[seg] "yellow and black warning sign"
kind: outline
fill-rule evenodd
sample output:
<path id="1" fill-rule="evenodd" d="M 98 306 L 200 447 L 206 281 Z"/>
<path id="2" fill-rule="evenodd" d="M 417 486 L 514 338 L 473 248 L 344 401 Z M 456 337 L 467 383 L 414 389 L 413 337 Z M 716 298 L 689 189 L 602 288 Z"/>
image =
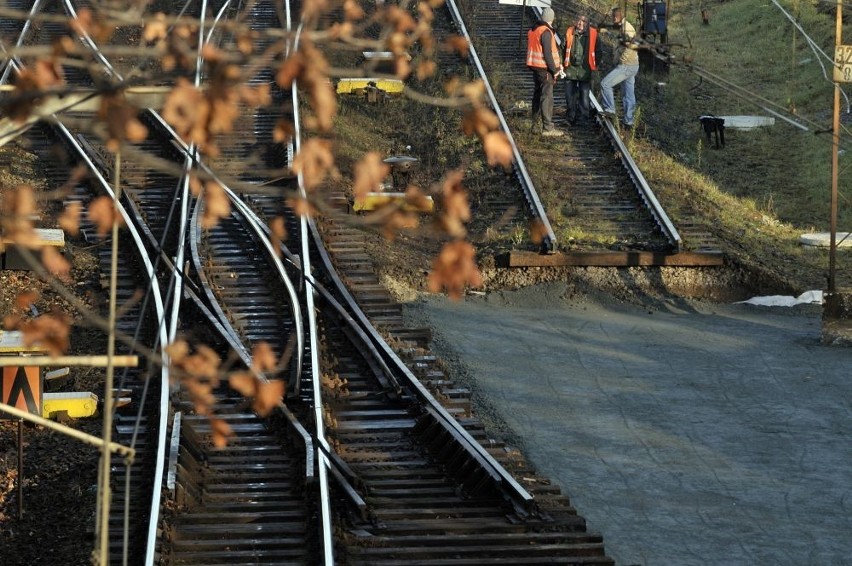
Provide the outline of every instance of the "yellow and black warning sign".
<path id="1" fill-rule="evenodd" d="M 41 367 L 13 366 L 2 368 L 2 379 L 0 379 L 0 402 L 39 416 L 42 416 L 43 388 Z M 4 414 L 0 412 L 0 419 Z"/>

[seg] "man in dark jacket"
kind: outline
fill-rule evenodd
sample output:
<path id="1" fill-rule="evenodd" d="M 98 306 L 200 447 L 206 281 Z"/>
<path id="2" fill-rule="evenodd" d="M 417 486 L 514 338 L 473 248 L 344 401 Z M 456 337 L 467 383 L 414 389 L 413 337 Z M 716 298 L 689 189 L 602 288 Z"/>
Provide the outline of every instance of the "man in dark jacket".
<path id="1" fill-rule="evenodd" d="M 555 32 L 552 27 L 555 16 L 554 11 L 550 8 L 544 8 L 540 19 L 528 32 L 528 46 L 526 63 L 533 73 L 534 87 L 532 106 L 532 117 L 534 126 L 540 114 L 543 126 L 542 136 L 562 136 L 563 132 L 555 128 L 553 121 L 553 89 L 558 76 L 563 72 Z"/>
<path id="2" fill-rule="evenodd" d="M 572 126 L 577 123 L 578 118 L 587 121 L 590 117 L 590 95 L 593 73 L 598 70 L 597 62 L 599 58 L 598 30 L 594 27 L 590 28 L 587 16 L 580 16 L 574 25 L 567 28 L 565 36 L 565 43 L 563 60 L 565 77 L 566 115 Z"/>

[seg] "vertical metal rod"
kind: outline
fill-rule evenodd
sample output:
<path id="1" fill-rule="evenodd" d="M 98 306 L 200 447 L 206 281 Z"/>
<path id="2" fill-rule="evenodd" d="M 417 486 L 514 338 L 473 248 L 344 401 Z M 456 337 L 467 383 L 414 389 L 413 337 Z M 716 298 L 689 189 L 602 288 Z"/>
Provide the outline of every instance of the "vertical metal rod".
<path id="1" fill-rule="evenodd" d="M 833 294 L 836 290 L 836 235 L 838 188 L 838 173 L 839 165 L 838 161 L 840 128 L 839 110 L 840 106 L 840 83 L 835 80 L 833 119 L 832 171 L 831 190 L 830 221 L 829 273 L 828 284 L 828 292 Z M 836 47 L 842 46 L 842 0 L 838 0 L 836 10 Z"/>
<path id="2" fill-rule="evenodd" d="M 18 423 L 18 504 L 18 520 L 22 519 L 23 513 L 23 480 L 24 476 L 23 459 L 23 448 L 24 450 L 23 434 L 24 420 L 19 418 Z"/>
<path id="3" fill-rule="evenodd" d="M 114 401 L 113 396 L 114 365 L 111 363 L 114 357 L 115 349 L 115 327 L 117 307 L 116 303 L 118 242 L 119 238 L 118 223 L 119 216 L 118 205 L 121 194 L 120 178 L 121 170 L 121 153 L 120 148 L 115 157 L 115 170 L 114 175 L 115 189 L 114 216 L 111 235 L 112 239 L 111 258 L 109 324 L 108 349 L 107 353 L 109 361 L 106 368 L 103 416 L 104 414 L 103 431 L 104 447 L 102 448 L 99 479 L 101 480 L 100 491 L 101 495 L 100 499 L 99 566 L 106 566 L 109 562 L 109 514 L 111 502 L 110 473 L 111 453 L 107 447 L 111 443 Z"/>
<path id="4" fill-rule="evenodd" d="M 525 53 L 527 47 L 524 36 L 524 24 L 527 5 L 527 0 L 524 0 L 522 7 L 520 22 L 520 29 L 519 40 L 521 48 Z"/>

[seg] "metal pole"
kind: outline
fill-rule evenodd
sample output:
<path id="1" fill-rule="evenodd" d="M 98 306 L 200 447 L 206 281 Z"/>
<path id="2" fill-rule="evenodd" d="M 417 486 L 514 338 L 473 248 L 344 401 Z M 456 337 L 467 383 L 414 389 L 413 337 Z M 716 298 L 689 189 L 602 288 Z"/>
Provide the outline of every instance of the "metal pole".
<path id="1" fill-rule="evenodd" d="M 24 423 L 23 419 L 19 419 L 18 422 L 18 520 L 22 519 L 23 513 L 23 478 L 24 474 L 23 463 L 23 451 L 24 447 L 23 436 L 23 431 Z"/>
<path id="2" fill-rule="evenodd" d="M 104 445 L 101 452 L 100 471 L 100 486 L 99 533 L 98 562 L 99 566 L 106 566 L 109 562 L 109 515 L 111 500 L 110 473 L 111 461 L 111 454 L 107 447 L 111 443 L 112 437 L 113 411 L 114 400 L 112 391 L 115 365 L 111 363 L 115 353 L 115 328 L 117 312 L 116 298 L 117 286 L 117 266 L 119 233 L 118 228 L 118 206 L 121 196 L 121 186 L 120 182 L 121 168 L 121 149 L 115 154 L 115 169 L 114 173 L 115 191 L 115 219 L 112 226 L 111 272 L 110 279 L 109 331 L 107 349 L 107 356 L 110 362 L 106 368 L 103 415 L 103 433 Z"/>
<path id="3" fill-rule="evenodd" d="M 521 48 L 525 50 L 526 46 L 524 39 L 524 23 L 526 11 L 527 4 L 527 0 L 524 0 L 522 7 L 520 22 L 520 29 L 519 40 Z"/>
<path id="4" fill-rule="evenodd" d="M 828 292 L 833 294 L 836 290 L 836 233 L 838 190 L 838 173 L 839 165 L 838 161 L 839 149 L 840 123 L 839 115 L 840 103 L 840 83 L 835 80 L 833 119 L 832 173 L 831 190 L 830 221 L 829 275 L 828 282 Z M 838 0 L 836 10 L 836 47 L 842 46 L 842 0 Z"/>

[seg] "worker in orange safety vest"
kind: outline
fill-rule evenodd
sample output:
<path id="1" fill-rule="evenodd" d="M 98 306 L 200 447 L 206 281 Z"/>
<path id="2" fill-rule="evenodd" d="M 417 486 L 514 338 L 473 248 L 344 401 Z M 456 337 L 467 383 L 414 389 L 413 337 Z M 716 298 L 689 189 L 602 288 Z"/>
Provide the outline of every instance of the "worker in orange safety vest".
<path id="1" fill-rule="evenodd" d="M 541 115 L 543 129 L 541 135 L 551 137 L 562 136 L 563 132 L 557 129 L 553 123 L 553 90 L 557 79 L 562 73 L 562 67 L 555 32 L 552 26 L 555 16 L 554 11 L 550 8 L 544 8 L 539 19 L 528 32 L 528 46 L 526 63 L 533 73 L 534 89 L 532 104 L 532 118 L 534 127 Z"/>
<path id="2" fill-rule="evenodd" d="M 598 32 L 597 28 L 589 26 L 589 20 L 587 16 L 581 14 L 573 26 L 567 28 L 565 36 L 565 46 L 563 55 L 565 79 L 566 116 L 572 125 L 576 125 L 578 120 L 588 121 L 590 117 L 590 97 L 593 75 L 598 69 L 597 62 L 599 58 Z"/>

